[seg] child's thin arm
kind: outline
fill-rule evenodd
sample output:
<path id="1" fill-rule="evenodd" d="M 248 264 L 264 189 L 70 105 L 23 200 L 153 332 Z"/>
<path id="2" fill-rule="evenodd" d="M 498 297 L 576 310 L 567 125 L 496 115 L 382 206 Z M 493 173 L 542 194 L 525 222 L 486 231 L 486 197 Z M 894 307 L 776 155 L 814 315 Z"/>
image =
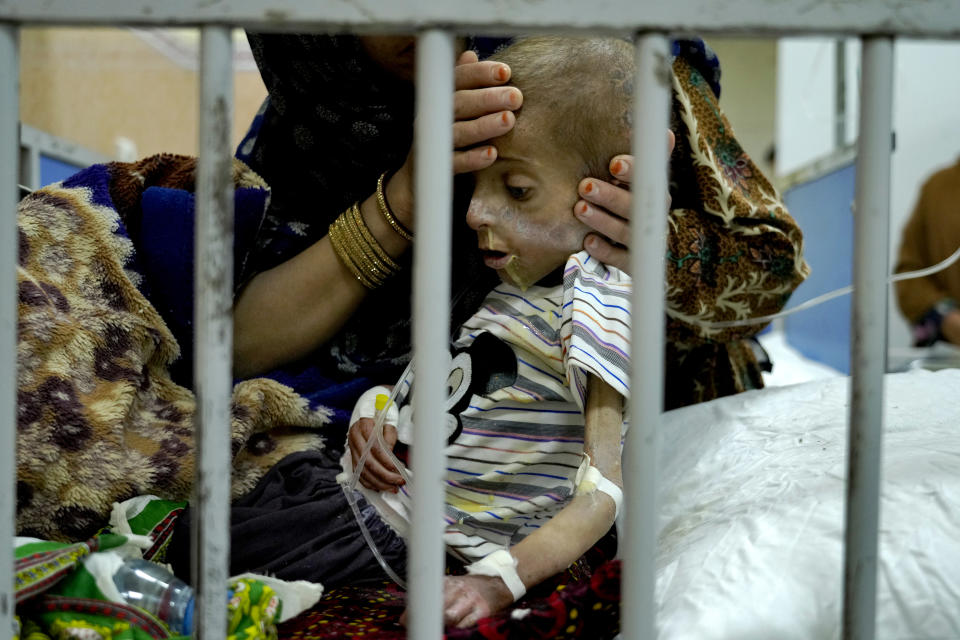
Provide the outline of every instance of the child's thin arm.
<path id="1" fill-rule="evenodd" d="M 527 589 L 565 569 L 580 557 L 608 531 L 614 520 L 617 506 L 610 494 L 622 487 L 620 446 L 622 417 L 622 398 L 614 389 L 598 378 L 590 375 L 587 394 L 584 449 L 600 476 L 616 486 L 604 492 L 601 479 L 594 476 L 595 482 L 582 482 L 575 498 L 545 525 L 511 548 L 509 552 L 516 561 L 516 572 Z M 447 578 L 445 589 L 445 624 L 466 627 L 510 604 L 515 599 L 501 578 L 481 575 Z M 599 482 L 601 489 L 595 490 Z"/>
<path id="2" fill-rule="evenodd" d="M 594 545 L 609 529 L 614 520 L 616 509 L 614 499 L 607 493 L 583 482 L 574 499 L 545 525 L 511 548 L 511 553 L 518 561 L 518 572 L 525 585 L 530 587 L 568 567 Z M 589 376 L 586 407 L 584 449 L 600 476 L 622 489 L 621 454 L 622 396 L 598 377 Z"/>

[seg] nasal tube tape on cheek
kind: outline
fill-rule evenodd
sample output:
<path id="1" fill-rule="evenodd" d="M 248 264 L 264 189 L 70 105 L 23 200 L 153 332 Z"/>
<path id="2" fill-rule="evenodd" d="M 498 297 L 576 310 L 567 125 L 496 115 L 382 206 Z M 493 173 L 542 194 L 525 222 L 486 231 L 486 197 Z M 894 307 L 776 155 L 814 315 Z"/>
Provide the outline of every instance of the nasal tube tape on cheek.
<path id="1" fill-rule="evenodd" d="M 586 469 L 581 466 L 581 470 L 578 474 L 575 495 L 584 495 L 599 491 L 607 495 L 614 501 L 615 509 L 615 518 L 619 516 L 623 499 L 622 489 L 614 483 L 602 475 L 598 468 L 593 466 L 589 455 L 584 453 Z"/>
<path id="2" fill-rule="evenodd" d="M 467 572 L 472 575 L 480 575 L 501 578 L 513 596 L 514 601 L 519 600 L 526 592 L 526 588 L 517 571 L 517 561 L 508 550 L 500 549 L 471 564 L 466 567 Z"/>

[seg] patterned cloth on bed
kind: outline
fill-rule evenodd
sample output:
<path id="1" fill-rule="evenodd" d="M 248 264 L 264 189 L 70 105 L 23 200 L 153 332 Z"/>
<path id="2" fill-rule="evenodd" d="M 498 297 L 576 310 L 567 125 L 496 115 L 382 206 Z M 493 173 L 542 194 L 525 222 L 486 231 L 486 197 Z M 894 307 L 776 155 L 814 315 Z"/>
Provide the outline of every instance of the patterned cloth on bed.
<path id="1" fill-rule="evenodd" d="M 571 568 L 534 588 L 523 598 L 505 611 L 480 621 L 475 627 L 464 629 L 446 629 L 446 640 L 527 640 L 531 638 L 612 638 L 618 633 L 620 616 L 620 560 L 610 560 L 615 549 L 616 539 L 612 534 L 604 538 Z M 286 639 L 309 640 L 361 637 L 379 640 L 400 640 L 407 637 L 405 629 L 398 621 L 406 606 L 405 595 L 395 584 L 385 582 L 379 585 L 341 587 L 327 592 L 313 609 L 279 626 L 279 636 Z"/>
<path id="2" fill-rule="evenodd" d="M 18 347 L 17 534 L 51 540 L 85 541 L 106 523 L 112 503 L 147 493 L 179 500 L 190 497 L 194 474 L 194 395 L 171 378 L 170 368 L 177 363 L 181 344 L 188 343 L 192 311 L 192 231 L 180 237 L 181 253 L 173 252 L 165 261 L 145 260 L 150 250 L 140 251 L 140 236 L 152 228 L 175 227 L 188 217 L 192 228 L 193 159 L 161 155 L 135 164 L 96 165 L 60 184 L 49 186 L 26 197 L 19 206 L 19 334 Z M 291 452 L 321 447 L 321 439 L 314 429 L 328 422 L 328 411 L 316 407 L 284 385 L 265 378 L 238 383 L 234 389 L 231 431 L 234 497 L 248 492 L 267 469 Z M 238 209 L 259 223 L 269 194 L 261 180 L 238 161 L 234 171 Z M 188 273 L 185 283 L 176 277 Z"/>

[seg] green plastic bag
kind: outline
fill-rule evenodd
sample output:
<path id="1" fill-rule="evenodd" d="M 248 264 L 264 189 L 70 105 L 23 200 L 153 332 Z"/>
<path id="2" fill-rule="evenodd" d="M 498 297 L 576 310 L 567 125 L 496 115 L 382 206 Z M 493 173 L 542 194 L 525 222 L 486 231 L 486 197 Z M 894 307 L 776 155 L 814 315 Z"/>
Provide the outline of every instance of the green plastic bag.
<path id="1" fill-rule="evenodd" d="M 176 637 L 163 622 L 144 610 L 123 603 L 111 601 L 104 592 L 110 588 L 111 573 L 102 568 L 113 566 L 125 557 L 140 557 L 143 550 L 149 551 L 157 546 L 151 538 L 133 533 L 122 535 L 104 533 L 85 542 L 61 543 L 18 538 L 15 553 L 16 561 L 15 584 L 17 606 L 18 640 L 145 640 Z M 281 611 L 280 599 L 270 587 L 256 579 L 242 578 L 231 582 L 232 596 L 227 603 L 228 639 L 267 640 L 276 638 L 276 627 Z"/>

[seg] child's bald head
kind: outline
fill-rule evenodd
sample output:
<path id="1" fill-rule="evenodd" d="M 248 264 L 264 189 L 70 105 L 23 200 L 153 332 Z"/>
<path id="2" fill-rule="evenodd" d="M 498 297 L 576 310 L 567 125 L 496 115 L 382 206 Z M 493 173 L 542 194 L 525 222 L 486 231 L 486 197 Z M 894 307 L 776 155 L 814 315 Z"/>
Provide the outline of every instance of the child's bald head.
<path id="1" fill-rule="evenodd" d="M 524 99 L 516 125 L 531 135 L 540 136 L 546 145 L 579 155 L 583 162 L 582 177 L 609 178 L 608 163 L 614 155 L 630 153 L 632 113 L 633 81 L 635 73 L 634 46 L 626 40 L 613 38 L 586 38 L 563 36 L 537 36 L 520 40 L 495 55 L 493 59 L 506 63 L 511 67 L 511 83 L 522 91 Z"/>

